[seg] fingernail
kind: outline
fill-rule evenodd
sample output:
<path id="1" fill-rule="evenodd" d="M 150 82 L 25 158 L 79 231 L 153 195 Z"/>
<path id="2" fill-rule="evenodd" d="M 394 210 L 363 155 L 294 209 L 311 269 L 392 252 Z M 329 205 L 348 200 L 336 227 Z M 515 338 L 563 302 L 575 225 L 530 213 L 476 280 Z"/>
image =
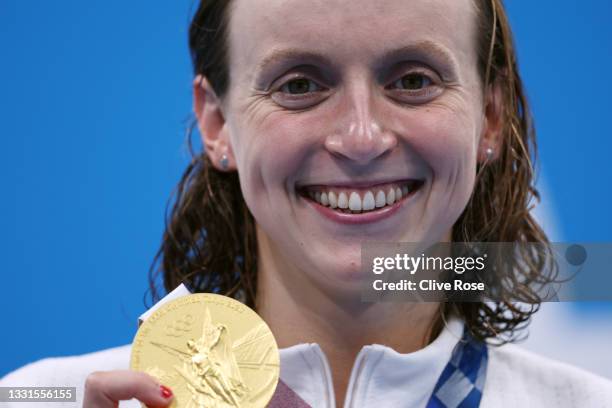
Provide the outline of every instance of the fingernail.
<path id="1" fill-rule="evenodd" d="M 173 396 L 173 394 L 171 390 L 167 387 L 163 385 L 160 385 L 161 394 L 163 398 L 167 399 Z"/>

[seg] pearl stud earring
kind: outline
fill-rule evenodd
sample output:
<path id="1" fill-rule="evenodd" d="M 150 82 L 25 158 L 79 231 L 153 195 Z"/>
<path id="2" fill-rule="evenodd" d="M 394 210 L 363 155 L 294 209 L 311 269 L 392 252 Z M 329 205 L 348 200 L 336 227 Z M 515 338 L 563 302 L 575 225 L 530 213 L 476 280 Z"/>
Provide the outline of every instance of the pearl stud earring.
<path id="1" fill-rule="evenodd" d="M 223 170 L 227 170 L 229 166 L 229 160 L 227 155 L 225 154 L 224 153 L 221 157 L 220 161 L 220 165 Z"/>

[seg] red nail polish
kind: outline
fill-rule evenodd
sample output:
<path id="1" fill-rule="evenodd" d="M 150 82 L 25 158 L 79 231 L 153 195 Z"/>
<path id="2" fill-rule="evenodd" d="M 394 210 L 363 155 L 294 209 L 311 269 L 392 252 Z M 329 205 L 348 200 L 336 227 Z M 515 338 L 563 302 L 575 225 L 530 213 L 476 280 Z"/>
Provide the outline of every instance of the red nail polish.
<path id="1" fill-rule="evenodd" d="M 160 388 L 162 397 L 167 399 L 168 398 L 172 397 L 173 394 L 171 390 L 167 387 L 163 385 L 160 385 Z"/>

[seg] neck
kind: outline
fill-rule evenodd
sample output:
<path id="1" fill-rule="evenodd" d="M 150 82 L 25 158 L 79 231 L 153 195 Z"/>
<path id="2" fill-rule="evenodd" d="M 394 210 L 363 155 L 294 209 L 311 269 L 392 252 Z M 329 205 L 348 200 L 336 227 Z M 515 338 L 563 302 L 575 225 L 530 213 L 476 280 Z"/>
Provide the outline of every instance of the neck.
<path id="1" fill-rule="evenodd" d="M 361 302 L 361 294 L 335 296 L 328 290 L 319 287 L 307 278 L 305 274 L 275 254 L 280 254 L 272 246 L 272 241 L 258 228 L 259 263 L 258 268 L 257 311 L 270 327 L 280 348 L 284 348 L 301 343 L 318 343 L 328 359 L 332 375 L 337 406 L 342 406 L 354 360 L 363 346 L 371 344 L 381 344 L 392 348 L 399 353 L 409 353 L 420 349 L 428 344 L 433 324 L 439 310 L 439 304 L 394 302 L 366 303 Z"/>

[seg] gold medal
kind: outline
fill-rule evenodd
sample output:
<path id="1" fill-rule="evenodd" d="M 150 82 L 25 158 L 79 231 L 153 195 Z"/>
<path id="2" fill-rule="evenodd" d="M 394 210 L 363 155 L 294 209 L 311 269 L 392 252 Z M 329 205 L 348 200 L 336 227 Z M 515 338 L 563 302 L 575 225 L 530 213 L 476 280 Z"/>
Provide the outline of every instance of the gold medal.
<path id="1" fill-rule="evenodd" d="M 232 407 L 251 408 L 262 408 L 267 405 L 275 391 L 279 377 L 280 362 L 277 344 L 267 324 L 250 308 L 231 298 L 214 294 L 191 294 L 165 303 L 142 323 L 133 341 L 130 367 L 134 370 L 146 372 L 171 388 L 174 394 L 173 408 L 228 408 Z"/>

